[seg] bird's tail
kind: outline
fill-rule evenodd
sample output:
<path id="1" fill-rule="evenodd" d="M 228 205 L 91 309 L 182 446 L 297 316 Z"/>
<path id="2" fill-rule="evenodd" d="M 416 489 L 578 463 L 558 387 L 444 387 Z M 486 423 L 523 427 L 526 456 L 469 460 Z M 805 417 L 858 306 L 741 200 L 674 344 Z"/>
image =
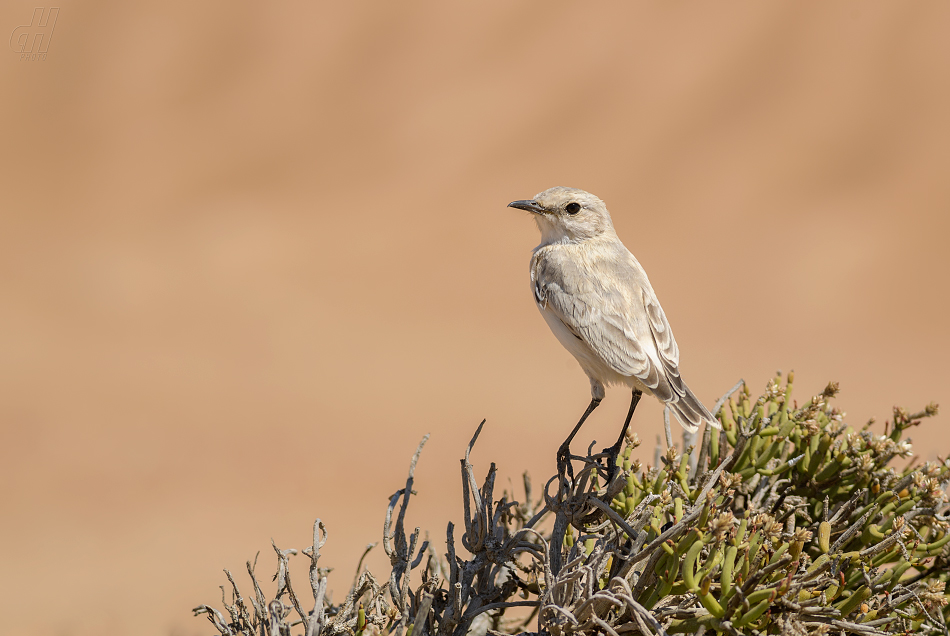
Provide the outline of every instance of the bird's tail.
<path id="1" fill-rule="evenodd" d="M 688 387 L 684 385 L 685 395 L 678 395 L 674 392 L 676 398 L 667 404 L 683 428 L 690 432 L 696 432 L 701 424 L 705 421 L 710 426 L 716 429 L 721 429 L 720 424 L 716 419 Z"/>

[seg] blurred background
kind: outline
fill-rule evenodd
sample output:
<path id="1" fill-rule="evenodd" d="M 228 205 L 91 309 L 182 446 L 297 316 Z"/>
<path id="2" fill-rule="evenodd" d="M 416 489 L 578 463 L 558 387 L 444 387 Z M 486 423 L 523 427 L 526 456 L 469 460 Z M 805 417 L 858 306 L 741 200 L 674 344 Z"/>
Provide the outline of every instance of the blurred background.
<path id="1" fill-rule="evenodd" d="M 472 458 L 480 475 L 495 460 L 505 483 L 529 469 L 539 481 L 553 472 L 555 450 L 589 401 L 589 382 L 539 317 L 528 289 L 528 260 L 539 234 L 528 214 L 504 206 L 556 184 L 585 188 L 606 200 L 621 238 L 647 268 L 680 344 L 685 379 L 709 406 L 742 376 L 758 392 L 777 369 L 796 369 L 799 401 L 838 379 L 849 423 L 888 419 L 892 406 L 948 402 L 950 173 L 950 6 L 946 1 L 557 2 L 169 2 L 64 2 L 44 61 L 24 61 L 8 46 L 0 61 L 0 599 L 5 635 L 70 636 L 125 634 L 191 636 L 215 631 L 190 608 L 219 601 L 224 566 L 236 572 L 260 549 L 260 572 L 273 572 L 272 537 L 282 548 L 308 546 L 314 517 L 330 528 L 322 564 L 334 567 L 329 586 L 343 598 L 364 545 L 379 539 L 387 498 L 403 485 L 410 456 L 424 433 L 433 433 L 420 461 L 408 524 L 428 529 L 441 550 L 447 520 L 462 520 L 458 460 L 480 419 L 489 420 Z M 628 405 L 627 391 L 614 388 L 578 439 L 611 442 Z M 917 452 L 926 460 L 950 451 L 945 415 L 913 432 Z M 648 461 L 662 418 L 658 403 L 645 399 L 634 420 Z M 36 4 L 13 0 L 0 6 L 3 35 L 30 21 Z M 384 558 L 378 547 L 367 562 L 380 571 Z"/>

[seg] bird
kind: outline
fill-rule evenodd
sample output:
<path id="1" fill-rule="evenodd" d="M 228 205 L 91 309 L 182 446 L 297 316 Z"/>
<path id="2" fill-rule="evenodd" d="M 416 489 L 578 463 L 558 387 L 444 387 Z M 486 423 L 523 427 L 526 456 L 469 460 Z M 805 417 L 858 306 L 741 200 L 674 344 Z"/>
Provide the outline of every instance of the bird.
<path id="1" fill-rule="evenodd" d="M 704 423 L 720 429 L 719 423 L 684 382 L 679 369 L 679 350 L 668 321 L 643 267 L 618 237 L 605 203 L 598 197 L 580 189 L 556 186 L 537 194 L 533 199 L 512 201 L 507 206 L 532 213 L 541 234 L 541 242 L 533 251 L 530 263 L 530 284 L 534 300 L 545 321 L 560 343 L 573 355 L 590 381 L 591 401 L 578 422 L 558 451 L 558 463 L 573 474 L 570 464 L 570 444 L 589 416 L 604 398 L 607 385 L 623 385 L 632 389 L 631 403 L 617 443 L 604 450 L 612 478 L 621 446 L 642 394 L 652 395 L 667 406 L 685 429 L 693 433 Z"/>

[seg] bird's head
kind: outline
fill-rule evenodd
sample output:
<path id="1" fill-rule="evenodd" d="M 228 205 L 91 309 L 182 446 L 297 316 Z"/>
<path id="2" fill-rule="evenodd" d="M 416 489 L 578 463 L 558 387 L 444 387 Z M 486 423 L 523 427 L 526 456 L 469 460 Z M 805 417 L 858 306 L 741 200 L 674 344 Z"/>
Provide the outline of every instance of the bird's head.
<path id="1" fill-rule="evenodd" d="M 533 199 L 513 201 L 507 206 L 529 211 L 533 214 L 541 232 L 543 244 L 584 241 L 604 235 L 615 236 L 610 216 L 603 201 L 594 195 L 579 189 L 557 186 L 537 194 Z"/>

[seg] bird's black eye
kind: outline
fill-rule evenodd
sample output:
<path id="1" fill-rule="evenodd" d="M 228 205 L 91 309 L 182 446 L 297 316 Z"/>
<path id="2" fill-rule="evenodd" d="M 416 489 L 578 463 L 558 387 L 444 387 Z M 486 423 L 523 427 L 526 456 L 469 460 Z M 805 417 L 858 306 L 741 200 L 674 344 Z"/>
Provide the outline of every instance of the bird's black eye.
<path id="1" fill-rule="evenodd" d="M 581 207 L 578 202 L 572 202 L 567 205 L 565 209 L 569 214 L 573 215 L 578 213 Z"/>

